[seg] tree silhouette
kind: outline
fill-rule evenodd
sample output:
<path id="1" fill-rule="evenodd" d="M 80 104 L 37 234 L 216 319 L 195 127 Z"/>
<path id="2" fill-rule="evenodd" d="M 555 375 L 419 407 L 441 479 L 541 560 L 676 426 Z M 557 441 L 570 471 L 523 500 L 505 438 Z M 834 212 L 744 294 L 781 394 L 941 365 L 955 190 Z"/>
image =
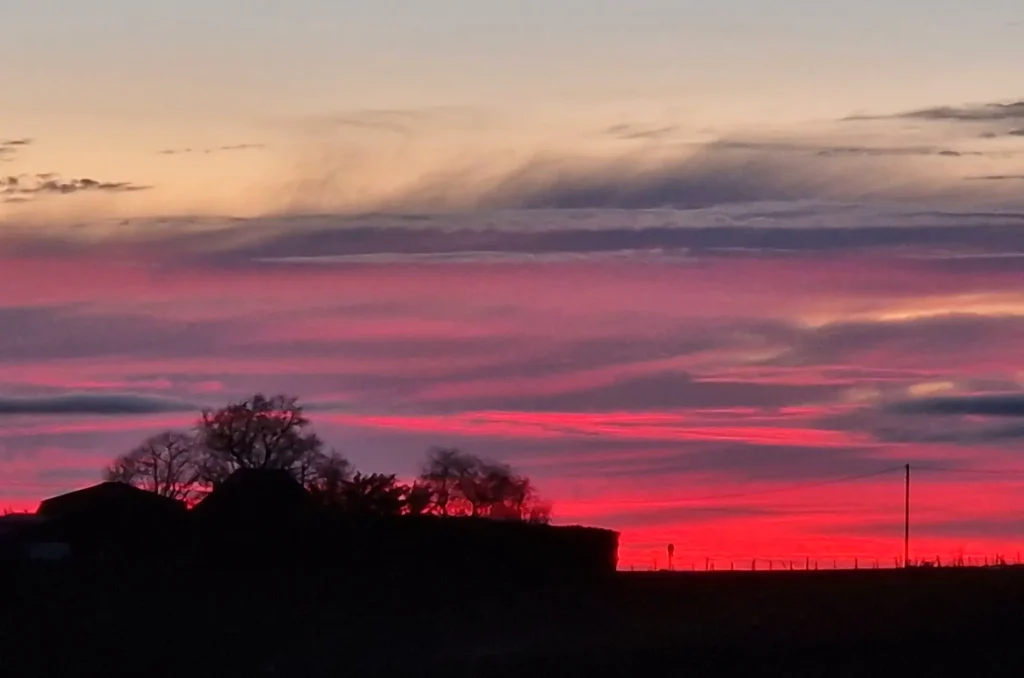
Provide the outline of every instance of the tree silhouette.
<path id="1" fill-rule="evenodd" d="M 342 505 L 345 511 L 354 515 L 397 516 L 403 513 L 410 488 L 398 482 L 395 475 L 388 475 L 376 473 L 367 475 L 357 472 L 350 481 L 346 482 L 342 491 Z"/>
<path id="2" fill-rule="evenodd" d="M 341 457 L 336 456 L 328 458 L 328 463 L 318 470 L 313 483 L 308 488 L 316 503 L 325 506 L 333 506 L 349 514 L 363 516 L 374 515 L 378 516 L 421 515 L 428 512 L 433 502 L 433 495 L 429 488 L 417 483 L 410 485 L 399 482 L 395 474 L 365 474 L 357 472 L 353 475 L 349 462 Z"/>
<path id="3" fill-rule="evenodd" d="M 318 503 L 326 505 L 336 504 L 340 505 L 343 500 L 343 494 L 347 483 L 351 480 L 353 470 L 350 462 L 338 453 L 334 452 L 328 455 L 319 455 L 303 473 L 303 477 L 299 479 Z"/>
<path id="4" fill-rule="evenodd" d="M 418 482 L 433 495 L 433 510 L 443 516 L 455 515 L 549 522 L 551 506 L 540 501 L 529 478 L 515 473 L 508 465 L 484 461 L 477 457 L 452 448 L 432 448 L 429 452 Z"/>
<path id="5" fill-rule="evenodd" d="M 104 472 L 104 478 L 125 483 L 189 503 L 196 503 L 210 488 L 226 480 L 232 473 L 244 469 L 286 471 L 309 491 L 314 500 L 322 506 L 333 506 L 355 515 L 417 515 L 431 513 L 442 516 L 462 516 L 546 523 L 550 521 L 551 505 L 539 498 L 531 480 L 504 464 L 484 460 L 454 448 L 430 448 L 418 479 L 409 486 L 398 481 L 395 475 L 354 473 L 350 462 L 337 452 L 327 453 L 295 397 L 258 395 L 216 410 L 204 410 L 193 434 L 169 431 L 150 438 L 130 452 L 117 458 Z"/>
<path id="6" fill-rule="evenodd" d="M 418 481 L 409 487 L 406 498 L 405 513 L 409 515 L 422 515 L 428 513 L 433 505 L 434 501 L 433 494 L 429 486 Z"/>
<path id="7" fill-rule="evenodd" d="M 503 464 L 483 463 L 479 465 L 478 473 L 472 479 L 470 500 L 473 506 L 473 515 L 490 515 L 505 508 L 518 510 L 522 503 L 519 498 L 529 492 L 529 480 L 514 476 L 509 466 Z"/>
<path id="8" fill-rule="evenodd" d="M 175 431 L 166 431 L 149 438 L 133 450 L 117 458 L 102 472 L 105 480 L 125 483 L 166 497 L 191 503 L 198 501 L 205 493 L 203 478 L 203 460 L 200 447 L 194 435 Z"/>
<path id="9" fill-rule="evenodd" d="M 459 513 L 461 508 L 457 505 L 465 498 L 465 489 L 470 486 L 480 464 L 480 460 L 455 448 L 433 448 L 428 451 L 427 460 L 420 475 L 420 481 L 433 494 L 433 502 L 436 512 L 443 516 Z"/>
<path id="10" fill-rule="evenodd" d="M 318 466 L 323 463 L 322 441 L 310 428 L 310 422 L 294 397 L 279 395 L 268 397 L 258 394 L 248 400 L 230 404 L 220 410 L 205 410 L 198 425 L 199 439 L 204 449 L 203 476 L 211 483 L 221 482 L 237 469 L 285 470 L 302 482 L 311 482 Z"/>

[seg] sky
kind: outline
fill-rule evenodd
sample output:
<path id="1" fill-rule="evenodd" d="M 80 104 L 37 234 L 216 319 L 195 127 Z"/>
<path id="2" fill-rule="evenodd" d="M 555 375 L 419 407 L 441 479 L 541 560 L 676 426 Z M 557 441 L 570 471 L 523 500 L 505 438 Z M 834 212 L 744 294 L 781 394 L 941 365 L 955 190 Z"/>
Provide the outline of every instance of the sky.
<path id="1" fill-rule="evenodd" d="M 554 503 L 555 520 L 621 529 L 623 566 L 665 565 L 665 545 L 675 543 L 677 563 L 747 563 L 755 557 L 889 563 L 902 552 L 903 465 L 914 469 L 914 553 L 920 557 L 1015 555 L 1023 537 L 1024 393 L 1024 99 L 1017 66 L 1024 61 L 1024 8 L 1010 0 L 863 2 L 520 1 L 403 3 L 206 1 L 72 4 L 43 0 L 0 8 L 0 83 L 0 505 L 29 510 L 43 497 L 94 482 L 103 464 L 153 432 L 192 425 L 197 411 L 261 392 L 300 395 L 322 437 L 365 470 L 414 474 L 428 446 L 449 445 L 510 462 L 532 476 Z"/>

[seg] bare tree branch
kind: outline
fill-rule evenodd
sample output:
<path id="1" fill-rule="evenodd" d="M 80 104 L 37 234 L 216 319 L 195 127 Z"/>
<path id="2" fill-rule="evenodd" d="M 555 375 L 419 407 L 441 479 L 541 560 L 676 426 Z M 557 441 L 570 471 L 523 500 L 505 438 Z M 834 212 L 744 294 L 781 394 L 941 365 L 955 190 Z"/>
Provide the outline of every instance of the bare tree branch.
<path id="1" fill-rule="evenodd" d="M 258 394 L 248 400 L 231 404 L 219 410 L 204 412 L 199 423 L 199 433 L 207 458 L 204 468 L 211 482 L 219 482 L 239 468 L 287 470 L 301 481 L 306 482 L 311 470 L 321 463 L 323 443 L 313 431 L 296 398 L 282 395 L 268 397 Z"/>
<path id="2" fill-rule="evenodd" d="M 193 503 L 203 496 L 205 488 L 201 480 L 201 454 L 195 436 L 184 432 L 167 431 L 151 437 L 131 451 L 117 458 L 104 472 L 104 478 L 109 481 L 121 482 L 177 500 Z"/>

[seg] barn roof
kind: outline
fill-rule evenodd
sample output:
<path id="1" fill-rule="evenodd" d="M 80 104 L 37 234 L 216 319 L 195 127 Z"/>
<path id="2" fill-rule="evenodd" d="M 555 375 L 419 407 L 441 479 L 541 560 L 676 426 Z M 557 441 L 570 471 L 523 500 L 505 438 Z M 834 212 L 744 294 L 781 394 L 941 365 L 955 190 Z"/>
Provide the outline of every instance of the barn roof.
<path id="1" fill-rule="evenodd" d="M 222 514 L 278 513 L 293 510 L 308 505 L 309 495 L 305 488 L 286 471 L 278 469 L 238 469 L 219 485 L 193 509 L 199 516 L 213 513 Z"/>
<path id="2" fill-rule="evenodd" d="M 124 483 L 114 482 L 104 482 L 97 485 L 70 492 L 41 501 L 37 514 L 45 517 L 60 518 L 92 513 L 123 512 L 161 512 L 168 513 L 185 511 L 184 503 Z"/>

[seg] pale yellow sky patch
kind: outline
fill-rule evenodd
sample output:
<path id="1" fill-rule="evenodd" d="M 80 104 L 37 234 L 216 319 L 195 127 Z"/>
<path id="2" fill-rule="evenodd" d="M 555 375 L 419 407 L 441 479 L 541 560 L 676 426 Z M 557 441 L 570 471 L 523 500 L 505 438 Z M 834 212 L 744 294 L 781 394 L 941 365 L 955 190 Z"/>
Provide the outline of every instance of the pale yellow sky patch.
<path id="1" fill-rule="evenodd" d="M 910 301 L 892 302 L 880 302 L 871 307 L 871 302 L 851 304 L 846 312 L 835 307 L 836 302 L 830 302 L 831 309 L 827 312 L 803 314 L 799 320 L 808 327 L 817 328 L 844 322 L 902 322 L 947 316 L 962 315 L 998 317 L 1003 316 L 1024 317 L 1024 295 L 1017 293 L 993 293 L 924 296 Z"/>

